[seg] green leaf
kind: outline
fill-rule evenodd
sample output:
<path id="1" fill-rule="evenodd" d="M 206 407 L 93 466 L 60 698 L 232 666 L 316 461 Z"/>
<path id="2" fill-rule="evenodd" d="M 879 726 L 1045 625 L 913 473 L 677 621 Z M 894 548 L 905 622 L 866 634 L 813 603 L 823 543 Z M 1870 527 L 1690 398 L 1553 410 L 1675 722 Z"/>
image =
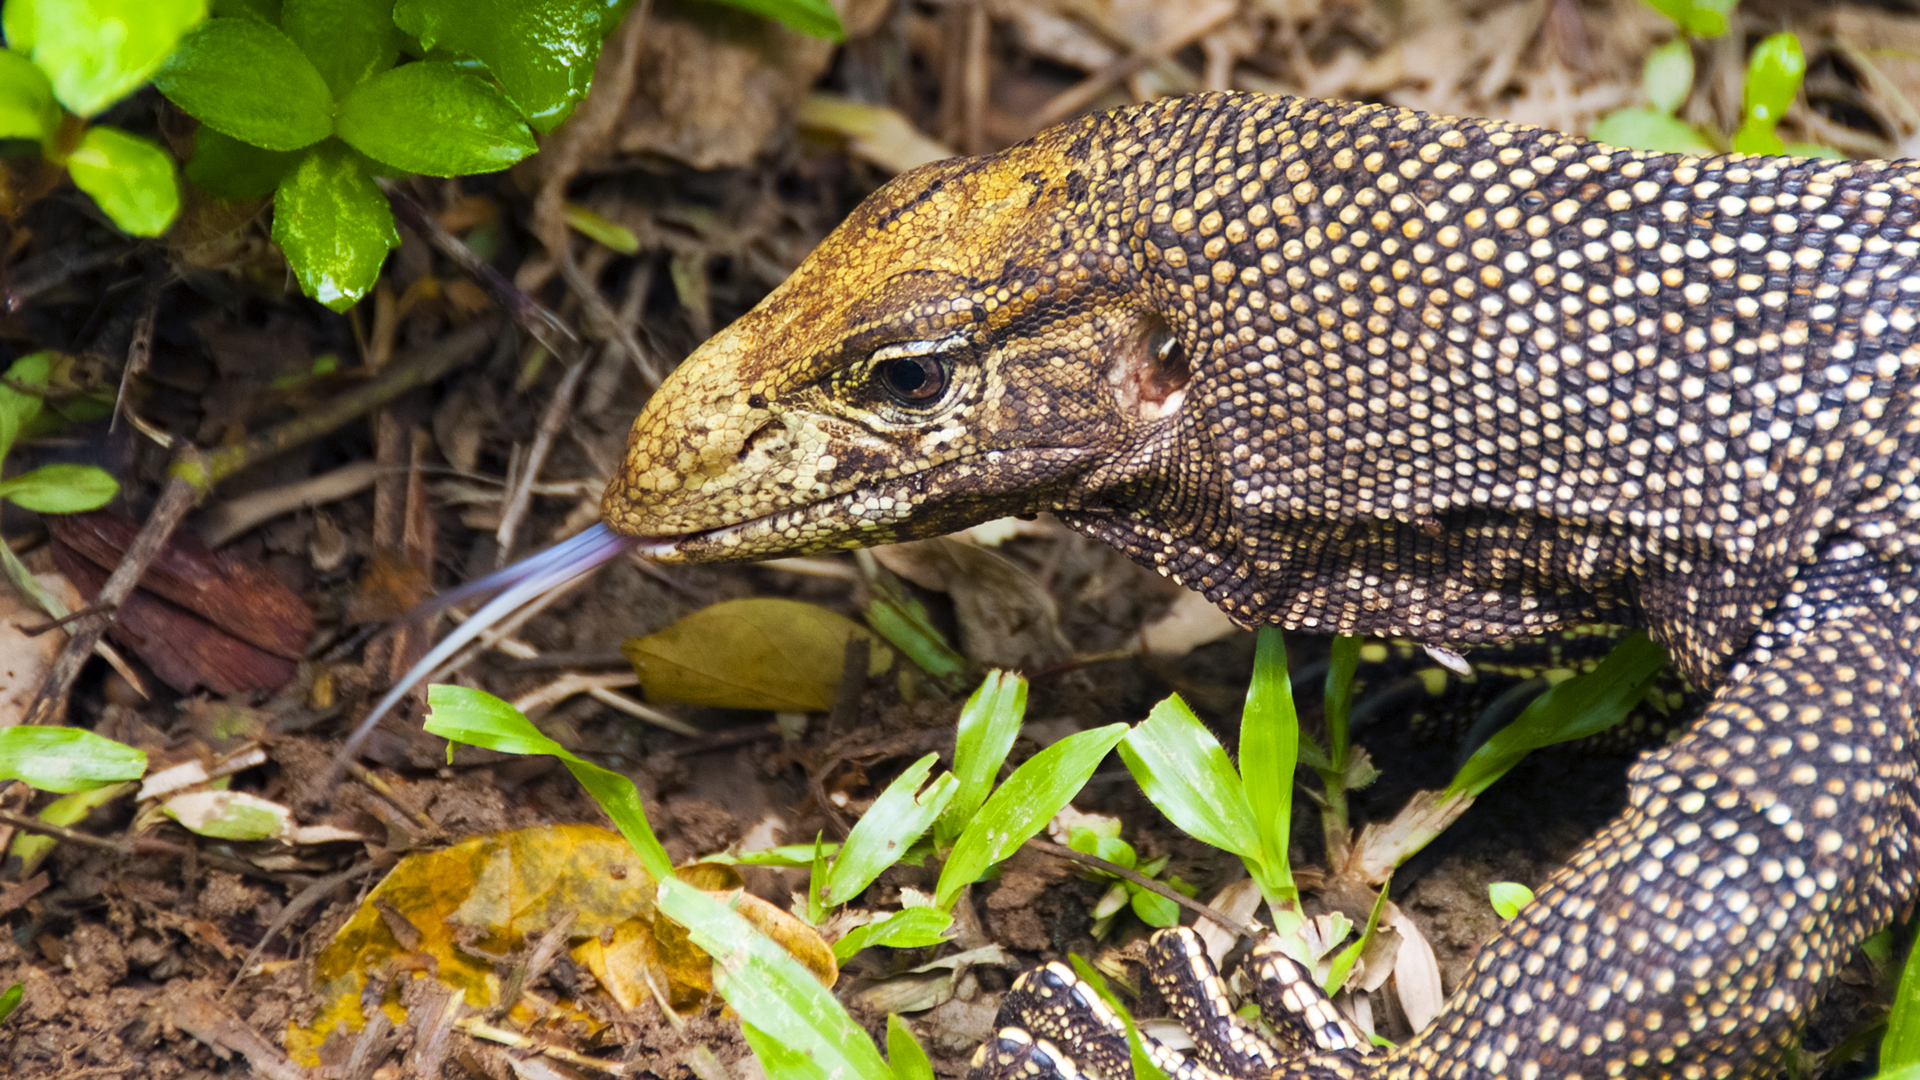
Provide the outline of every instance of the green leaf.
<path id="1" fill-rule="evenodd" d="M 1383 885 L 1376 897 L 1367 924 L 1359 937 L 1336 955 L 1329 966 L 1329 974 L 1322 988 L 1329 998 L 1345 986 L 1354 967 L 1376 930 L 1387 899 L 1387 888 Z"/>
<path id="2" fill-rule="evenodd" d="M 1915 948 L 1908 956 L 1892 1004 L 1888 1020 L 1888 1028 L 1879 1049 L 1880 1076 L 1882 1080 L 1904 1068 L 1920 1076 L 1920 948 Z"/>
<path id="3" fill-rule="evenodd" d="M 57 463 L 47 465 L 0 482 L 0 496 L 36 513 L 78 513 L 97 509 L 111 501 L 119 491 L 117 481 L 102 469 L 88 465 Z"/>
<path id="4" fill-rule="evenodd" d="M 190 792 L 168 799 L 161 807 L 162 812 L 190 831 L 203 836 L 236 841 L 259 841 L 284 836 L 294 827 L 291 811 L 283 805 L 243 792 L 216 790 Z"/>
<path id="5" fill-rule="evenodd" d="M 215 17 L 246 17 L 274 26 L 280 25 L 282 5 L 281 0 L 211 0 L 210 14 Z"/>
<path id="6" fill-rule="evenodd" d="M 1731 141 L 1731 147 L 1736 153 L 1767 155 L 1785 154 L 1785 143 L 1776 132 L 1772 122 L 1749 119 L 1736 131 Z"/>
<path id="7" fill-rule="evenodd" d="M 743 1037 L 769 1080 L 836 1080 L 813 1063 L 812 1058 L 799 1050 L 791 1047 L 749 1023 L 742 1022 L 741 1028 Z"/>
<path id="8" fill-rule="evenodd" d="M 915 907 L 896 912 L 881 920 L 855 928 L 833 945 L 835 960 L 843 964 L 864 948 L 882 946 L 897 948 L 918 948 L 935 946 L 946 940 L 953 918 L 950 914 L 937 908 Z"/>
<path id="9" fill-rule="evenodd" d="M 1158 928 L 1166 928 L 1178 925 L 1181 913 L 1181 906 L 1171 899 L 1156 892 L 1127 883 L 1129 895 L 1129 906 L 1136 916 L 1146 925 Z"/>
<path id="10" fill-rule="evenodd" d="M 0 992 L 0 1023 L 4 1023 L 7 1018 L 15 1011 L 23 998 L 24 988 L 24 983 L 13 983 L 4 992 Z M 931 1074 L 927 1073 L 930 1080 Z"/>
<path id="11" fill-rule="evenodd" d="M 846 34 L 835 10 L 827 0 L 718 0 L 734 7 L 774 19 L 803 33 L 835 42 L 845 41 Z"/>
<path id="12" fill-rule="evenodd" d="M 116 225 L 132 236 L 157 236 L 166 231 L 179 210 L 179 193 L 172 160 L 158 145 L 111 127 L 95 126 L 88 128 L 66 163 L 76 187 L 90 195 Z"/>
<path id="13" fill-rule="evenodd" d="M 447 739 L 505 753 L 525 755 L 542 754 L 557 757 L 607 813 L 639 857 L 642 867 L 657 881 L 668 881 L 673 875 L 672 862 L 650 828 L 640 796 L 632 780 L 581 759 L 539 731 L 521 712 L 500 699 L 482 691 L 437 683 L 429 688 L 429 714 L 424 725 L 426 731 Z"/>
<path id="14" fill-rule="evenodd" d="M 658 890 L 658 910 L 687 929 L 692 941 L 712 958 L 715 985 L 744 1022 L 766 1034 L 782 1048 L 806 1057 L 821 1074 L 841 1080 L 890 1080 L 892 1074 L 874 1044 L 818 980 L 774 940 L 757 930 L 726 904 L 676 879 L 664 878 Z"/>
<path id="15" fill-rule="evenodd" d="M 1649 109 L 1626 109 L 1610 114 L 1593 127 L 1589 134 L 1595 141 L 1626 148 L 1671 153 L 1712 154 L 1713 148 L 1697 129 L 1665 113 Z"/>
<path id="16" fill-rule="evenodd" d="M 295 43 L 281 30 L 247 18 L 211 19 L 192 30 L 154 76 L 155 85 L 179 107 L 202 122 L 235 138 L 269 150 L 289 151 L 312 145 L 332 133 L 334 102 L 324 78 Z"/>
<path id="17" fill-rule="evenodd" d="M 1005 859 L 1025 841 L 1036 834 L 1078 793 L 1110 750 L 1127 734 L 1127 724 L 1115 724 L 1074 734 L 1051 745 L 1022 764 L 988 799 L 955 843 L 936 884 L 936 906 L 950 910 L 961 889 L 979 878 L 988 867 Z"/>
<path id="18" fill-rule="evenodd" d="M 194 132 L 192 156 L 184 168 L 189 180 L 211 194 L 233 200 L 260 198 L 272 194 L 282 179 L 304 156 L 299 152 L 271 151 L 237 140 L 203 124 Z"/>
<path id="19" fill-rule="evenodd" d="M 7 0 L 0 18 L 10 49 L 26 53 L 50 79 L 54 96 L 71 112 L 89 118 L 126 96 L 151 76 L 188 30 L 206 16 L 206 0 Z"/>
<path id="20" fill-rule="evenodd" d="M 724 852 L 703 856 L 701 861 L 729 865 L 770 866 L 784 868 L 804 868 L 812 865 L 817 850 L 829 859 L 839 848 L 838 843 L 805 843 L 785 845 L 742 852 Z"/>
<path id="21" fill-rule="evenodd" d="M 147 755 L 138 749 L 79 728 L 20 725 L 0 730 L 0 779 L 17 779 L 36 789 L 61 793 L 84 791 L 142 777 L 147 766 Z"/>
<path id="22" fill-rule="evenodd" d="M 912 1032 L 897 1014 L 889 1014 L 887 1029 L 887 1053 L 894 1080 L 934 1080 L 934 1073 L 928 1056 Z"/>
<path id="23" fill-rule="evenodd" d="M 22 357 L 14 362 L 0 378 L 0 458 L 4 458 L 23 429 L 39 416 L 44 403 L 43 392 L 48 383 L 55 354 L 43 350 Z"/>
<path id="24" fill-rule="evenodd" d="M 428 48 L 441 47 L 478 58 L 499 81 L 510 99 L 543 135 L 561 123 L 590 87 L 602 38 L 613 29 L 604 0 L 399 0 L 392 11 L 395 21 Z"/>
<path id="25" fill-rule="evenodd" d="M 589 207 L 578 203 L 566 202 L 563 213 L 568 226 L 621 255 L 636 255 L 641 247 L 640 239 L 628 228 L 604 217 Z"/>
<path id="26" fill-rule="evenodd" d="M 1076 974 L 1090 987 L 1121 1021 L 1126 1031 L 1134 1080 L 1168 1080 L 1166 1073 L 1154 1062 L 1146 1050 L 1137 1024 L 1124 1004 L 1110 988 L 1105 977 L 1081 956 L 1071 953 L 1068 960 Z"/>
<path id="27" fill-rule="evenodd" d="M 336 100 L 367 78 L 393 67 L 399 57 L 401 36 L 392 19 L 392 0 L 286 0 L 280 25 L 318 71 Z"/>
<path id="28" fill-rule="evenodd" d="M 959 718 L 953 757 L 953 772 L 959 785 L 936 825 L 936 840 L 944 847 L 960 834 L 987 798 L 1017 736 L 1026 709 L 1027 682 L 1015 673 L 995 671 L 989 673 L 965 704 Z"/>
<path id="29" fill-rule="evenodd" d="M 399 237 L 388 202 L 359 159 L 346 145 L 330 140 L 307 152 L 276 188 L 272 239 L 283 249 L 305 293 L 336 311 L 345 311 L 374 285 L 387 251 L 399 245 Z"/>
<path id="30" fill-rule="evenodd" d="M 1533 749 L 1595 734 L 1621 721 L 1642 699 L 1667 662 L 1666 650 L 1639 631 L 1623 638 L 1594 671 L 1562 681 L 1531 702 L 1518 718 L 1497 732 L 1466 761 L 1447 788 L 1447 795 L 1462 793 L 1477 796 Z"/>
<path id="31" fill-rule="evenodd" d="M 1686 32 L 1701 37 L 1718 37 L 1728 32 L 1728 15 L 1739 0 L 1648 0 L 1650 5 L 1672 19 Z"/>
<path id="32" fill-rule="evenodd" d="M 1798 92 L 1806 69 L 1806 64 L 1797 36 L 1790 32 L 1779 32 L 1766 37 L 1754 49 L 1750 57 L 1743 97 L 1743 128 L 1753 125 L 1765 125 L 1769 131 L 1785 114 Z"/>
<path id="33" fill-rule="evenodd" d="M 23 138 L 45 143 L 61 124 L 61 111 L 54 99 L 51 85 L 44 72 L 25 56 L 13 51 L 0 50 L 0 138 Z"/>
<path id="34" fill-rule="evenodd" d="M 1174 694 L 1155 707 L 1146 720 L 1129 732 L 1119 747 L 1121 757 L 1151 802 L 1179 828 L 1205 843 L 1233 852 L 1252 863 L 1263 858 L 1261 835 L 1241 779 L 1222 747 L 1179 696 Z"/>
<path id="35" fill-rule="evenodd" d="M 1684 104 L 1691 92 L 1694 79 L 1694 61 L 1690 43 L 1682 37 L 1661 46 L 1648 55 L 1643 67 L 1642 84 L 1655 110 L 1668 115 L 1674 114 Z"/>
<path id="36" fill-rule="evenodd" d="M 1266 626 L 1258 630 L 1255 665 L 1243 711 L 1240 739 L 1240 788 L 1257 832 L 1258 860 L 1267 871 L 1261 878 L 1264 894 L 1273 885 L 1269 903 L 1298 898 L 1290 874 L 1289 851 L 1294 775 L 1298 756 L 1299 724 L 1291 692 L 1283 635 L 1277 627 Z M 1344 650 L 1357 661 L 1357 642 Z M 1333 753 L 1344 755 L 1344 738 Z M 1352 664 L 1345 666 L 1350 676 Z"/>
<path id="37" fill-rule="evenodd" d="M 926 778 L 938 760 L 938 753 L 929 753 L 902 773 L 880 795 L 852 829 L 833 861 L 819 900 L 834 907 L 852 900 L 886 869 L 894 864 L 936 819 L 952 797 L 957 781 L 947 772 L 928 783 Z"/>
<path id="38" fill-rule="evenodd" d="M 1535 895 L 1533 891 L 1524 885 L 1514 882 L 1501 881 L 1489 884 L 1489 897 L 1492 907 L 1503 920 L 1509 920 L 1515 917 L 1521 909 L 1533 901 Z"/>
<path id="39" fill-rule="evenodd" d="M 340 137 L 372 158 L 405 171 L 443 177 L 493 172 L 514 164 L 538 149 L 520 116 L 498 90 L 482 78 L 451 63 L 419 62 L 393 69 L 364 81 L 341 101 L 337 120 Z"/>

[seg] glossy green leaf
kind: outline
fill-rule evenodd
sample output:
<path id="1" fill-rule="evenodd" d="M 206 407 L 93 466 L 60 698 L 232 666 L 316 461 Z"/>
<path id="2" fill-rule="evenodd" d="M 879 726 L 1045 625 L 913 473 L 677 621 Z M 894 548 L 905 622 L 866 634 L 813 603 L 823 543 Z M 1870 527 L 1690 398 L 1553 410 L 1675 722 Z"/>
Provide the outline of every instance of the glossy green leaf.
<path id="1" fill-rule="evenodd" d="M 1634 706 L 1640 703 L 1667 663 L 1666 650 L 1639 631 L 1623 638 L 1593 671 L 1560 682 L 1529 704 L 1522 714 L 1480 746 L 1456 774 L 1446 791 L 1449 795 L 1461 793 L 1477 796 L 1533 749 L 1594 735 L 1624 719 Z"/>
<path id="2" fill-rule="evenodd" d="M 1102 760 L 1127 733 L 1127 724 L 1115 724 L 1070 735 L 1027 760 L 992 794 L 955 842 L 936 884 L 936 906 L 949 910 L 961 889 L 979 878 L 989 867 L 1007 858 L 1025 841 L 1038 833 L 1082 789 Z"/>
<path id="3" fill-rule="evenodd" d="M 1283 636 L 1278 627 L 1266 626 L 1258 631 L 1254 669 L 1243 711 L 1240 733 L 1240 781 L 1239 786 L 1257 833 L 1258 859 L 1265 872 L 1257 876 L 1270 903 L 1296 897 L 1288 863 L 1293 784 L 1299 744 L 1299 724 L 1292 697 Z M 1357 660 L 1357 647 L 1346 650 Z M 1344 757 L 1344 746 L 1332 752 Z"/>
<path id="4" fill-rule="evenodd" d="M 215 17 L 240 17 L 249 18 L 274 26 L 280 25 L 282 5 L 281 0 L 211 0 L 210 14 Z"/>
<path id="5" fill-rule="evenodd" d="M 1736 153 L 1774 155 L 1785 153 L 1785 143 L 1777 133 L 1772 122 L 1748 119 L 1735 133 L 1731 141 L 1731 147 Z"/>
<path id="6" fill-rule="evenodd" d="M 1129 907 L 1137 918 L 1146 925 L 1158 928 L 1166 928 L 1178 925 L 1182 910 L 1181 906 L 1171 899 L 1156 892 L 1129 884 Z"/>
<path id="7" fill-rule="evenodd" d="M 915 907 L 896 912 L 881 920 L 855 928 L 832 945 L 836 960 L 844 964 L 861 950 L 869 947 L 918 948 L 931 947 L 945 941 L 954 920 L 950 914 L 937 908 Z"/>
<path id="8" fill-rule="evenodd" d="M 25 984 L 16 982 L 7 987 L 5 991 L 0 993 L 0 1023 L 4 1023 L 17 1008 L 23 998 Z M 929 1080 L 931 1076 L 930 1071 L 928 1075 Z"/>
<path id="9" fill-rule="evenodd" d="M 429 48 L 443 48 L 478 58 L 501 83 L 508 97 L 540 133 L 548 132 L 562 122 L 590 87 L 602 38 L 612 29 L 606 0 L 398 0 L 392 13 L 395 21 Z"/>
<path id="10" fill-rule="evenodd" d="M 399 237 L 388 202 L 359 159 L 346 145 L 330 140 L 307 152 L 276 188 L 272 237 L 285 253 L 305 293 L 336 311 L 345 311 L 373 286 L 388 250 L 398 246 Z"/>
<path id="11" fill-rule="evenodd" d="M 847 642 L 855 635 L 869 636 L 866 630 L 845 617 L 816 605 L 776 598 L 753 598 L 721 602 L 700 610 L 655 633 L 628 641 L 621 647 L 649 697 L 718 707 L 817 712 L 831 707 L 842 673 Z M 876 641 L 869 650 L 869 676 L 885 671 L 892 663 L 892 652 Z"/>
<path id="12" fill-rule="evenodd" d="M 1766 37 L 1754 49 L 1750 56 L 1743 96 L 1743 126 L 1764 125 L 1770 130 L 1785 114 L 1798 92 L 1806 69 L 1805 59 L 1797 36 L 1790 32 L 1779 32 Z"/>
<path id="13" fill-rule="evenodd" d="M 0 779 L 17 779 L 36 789 L 61 793 L 84 791 L 142 777 L 145 771 L 148 757 L 143 751 L 80 728 L 19 725 L 0 730 Z"/>
<path id="14" fill-rule="evenodd" d="M 803 1056 L 825 1076 L 846 1080 L 890 1080 L 891 1073 L 872 1041 L 820 981 L 771 938 L 753 927 L 725 903 L 672 878 L 662 880 L 658 893 L 658 911 L 685 927 L 694 943 L 712 957 L 715 986 L 745 1023 L 766 1034 L 783 1049 Z"/>
<path id="15" fill-rule="evenodd" d="M 894 1080 L 934 1080 L 934 1073 L 928 1056 L 912 1032 L 897 1014 L 889 1014 L 887 1029 L 887 1053 Z"/>
<path id="16" fill-rule="evenodd" d="M 127 95 L 149 79 L 187 31 L 206 16 L 206 0 L 6 0 L 0 18 L 10 49 L 27 54 L 50 79 L 54 96 L 72 113 L 90 118 Z"/>
<path id="17" fill-rule="evenodd" d="M 1322 987 L 1328 997 L 1332 997 L 1347 984 L 1348 979 L 1364 950 L 1376 932 L 1387 898 L 1387 889 L 1382 887 L 1375 899 L 1366 925 L 1359 937 L 1336 954 L 1329 967 L 1328 976 Z"/>
<path id="18" fill-rule="evenodd" d="M 111 475 L 96 466 L 62 463 L 43 466 L 12 478 L 0 481 L 0 496 L 36 513 L 77 513 L 98 509 L 112 500 L 118 493 L 118 483 Z"/>
<path id="19" fill-rule="evenodd" d="M 1019 732 L 1026 706 L 1027 682 L 1016 673 L 1000 671 L 991 671 L 965 703 L 959 719 L 953 756 L 953 773 L 959 785 L 936 826 L 936 839 L 944 846 L 960 834 L 987 798 Z"/>
<path id="20" fill-rule="evenodd" d="M 927 778 L 940 755 L 930 752 L 902 773 L 888 786 L 856 823 L 832 862 L 818 900 L 829 906 L 837 906 L 853 899 L 886 869 L 894 864 L 920 836 L 928 830 L 952 797 L 958 781 L 949 773 L 943 773 L 928 783 Z"/>
<path id="21" fill-rule="evenodd" d="M 734 7 L 774 19 L 806 34 L 836 42 L 845 41 L 846 34 L 835 10 L 827 0 L 718 0 Z"/>
<path id="22" fill-rule="evenodd" d="M 418 62 L 389 70 L 360 84 L 340 102 L 337 125 L 340 137 L 372 158 L 405 171 L 435 176 L 457 176 L 498 171 L 515 163 L 538 149 L 520 116 L 495 87 L 477 75 L 450 63 Z"/>
<path id="23" fill-rule="evenodd" d="M 1672 19 L 1684 30 L 1693 35 L 1704 37 L 1719 37 L 1728 31 L 1728 16 L 1739 0 L 1648 0 L 1649 4 Z"/>
<path id="24" fill-rule="evenodd" d="M 88 128 L 66 163 L 74 185 L 91 197 L 120 229 L 134 236 L 158 236 L 169 228 L 179 209 L 179 192 L 170 155 L 153 143 L 111 127 L 95 126 Z"/>
<path id="25" fill-rule="evenodd" d="M 247 18 L 211 19 L 194 28 L 154 75 L 154 82 L 170 100 L 203 123 L 237 139 L 270 150 L 289 151 L 309 146 L 327 137 L 332 131 L 333 98 L 323 77 L 296 44 L 281 30 Z"/>
<path id="26" fill-rule="evenodd" d="M 58 128 L 61 122 L 61 113 L 46 75 L 27 56 L 8 50 L 0 50 L 0 138 L 33 140 L 44 143 Z"/>
<path id="27" fill-rule="evenodd" d="M 1684 104 L 1691 92 L 1694 79 L 1694 61 L 1690 43 L 1683 37 L 1658 48 L 1648 55 L 1643 67 L 1642 84 L 1655 110 L 1668 115 L 1674 114 Z"/>
<path id="28" fill-rule="evenodd" d="M 1262 857 L 1261 835 L 1241 779 L 1223 748 L 1177 694 L 1162 701 L 1119 745 L 1121 757 L 1147 796 L 1176 826 L 1203 842 L 1256 861 Z"/>
<path id="29" fill-rule="evenodd" d="M 192 156 L 185 166 L 186 177 L 202 189 L 221 198 L 238 200 L 264 197 L 273 193 L 281 181 L 304 155 L 297 151 L 270 151 L 233 138 L 203 124 L 194 132 Z"/>
<path id="30" fill-rule="evenodd" d="M 1697 129 L 1668 114 L 1649 109 L 1627 109 L 1610 114 L 1595 125 L 1588 135 L 1596 141 L 1625 148 L 1672 153 L 1712 154 L 1713 148 Z"/>
<path id="31" fill-rule="evenodd" d="M 1526 886 L 1516 882 L 1501 881 L 1489 884 L 1489 900 L 1496 913 L 1503 919 L 1512 919 L 1528 904 L 1532 902 L 1535 896 L 1534 892 Z"/>
<path id="32" fill-rule="evenodd" d="M 429 688 L 429 714 L 424 725 L 426 731 L 450 740 L 504 753 L 556 756 L 607 813 L 639 857 L 642 867 L 658 882 L 673 877 L 672 861 L 652 831 L 633 780 L 581 759 L 539 731 L 520 711 L 498 698 L 478 690 L 437 683 Z"/>
<path id="33" fill-rule="evenodd" d="M 336 100 L 361 82 L 394 66 L 400 53 L 401 35 L 392 18 L 392 0 L 285 0 L 280 26 L 317 69 Z"/>

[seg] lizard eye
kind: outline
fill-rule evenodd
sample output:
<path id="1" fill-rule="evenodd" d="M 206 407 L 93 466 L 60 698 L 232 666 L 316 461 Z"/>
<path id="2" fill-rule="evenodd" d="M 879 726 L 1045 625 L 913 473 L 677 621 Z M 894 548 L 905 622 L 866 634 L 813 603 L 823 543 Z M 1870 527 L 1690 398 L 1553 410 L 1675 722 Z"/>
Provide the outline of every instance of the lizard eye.
<path id="1" fill-rule="evenodd" d="M 915 341 L 882 347 L 872 354 L 872 376 L 887 395 L 903 406 L 925 408 L 937 404 L 946 393 L 952 383 L 952 369 L 948 354 L 965 346 L 967 338 L 958 335 L 934 341 Z"/>
<path id="2" fill-rule="evenodd" d="M 877 367 L 877 374 L 888 393 L 903 404 L 923 405 L 938 399 L 944 391 L 948 381 L 948 373 L 944 362 L 936 356 L 910 356 L 882 361 Z"/>

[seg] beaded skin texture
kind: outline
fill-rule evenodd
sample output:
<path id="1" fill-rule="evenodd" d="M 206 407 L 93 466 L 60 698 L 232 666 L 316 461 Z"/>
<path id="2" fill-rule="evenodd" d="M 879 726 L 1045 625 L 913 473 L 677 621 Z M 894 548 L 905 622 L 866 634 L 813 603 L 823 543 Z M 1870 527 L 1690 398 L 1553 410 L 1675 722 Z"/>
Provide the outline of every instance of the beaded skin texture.
<path id="1" fill-rule="evenodd" d="M 624 468 L 603 501 L 607 523 L 665 560 L 762 558 L 916 538 L 1006 514 L 1045 511 L 1210 597 L 1242 624 L 1403 637 L 1443 646 L 1504 641 L 1596 622 L 1647 628 L 1712 702 L 1686 735 L 1636 764 L 1628 807 L 1489 945 L 1434 1025 L 1388 1055 L 1298 1045 L 1225 1072 L 1245 1076 L 1745 1076 L 1771 1067 L 1847 952 L 1913 902 L 1915 545 L 1920 538 L 1919 164 L 1644 155 L 1510 123 L 1433 117 L 1388 107 L 1227 93 L 1172 99 L 1075 121 L 998 154 L 925 165 L 878 190 L 769 299 L 689 357 L 636 419 Z M 1003 1020 L 1065 1066 L 1102 1030 L 1095 1016 L 1049 1025 L 1060 1004 L 1015 992 Z M 1034 1076 L 1032 1057 L 984 1054 L 981 1076 Z"/>

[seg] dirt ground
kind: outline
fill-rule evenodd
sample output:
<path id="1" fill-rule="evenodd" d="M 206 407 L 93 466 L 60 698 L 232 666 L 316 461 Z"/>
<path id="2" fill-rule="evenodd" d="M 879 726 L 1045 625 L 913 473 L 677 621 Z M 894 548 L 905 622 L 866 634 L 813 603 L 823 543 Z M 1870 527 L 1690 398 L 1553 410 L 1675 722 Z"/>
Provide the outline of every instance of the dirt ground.
<path id="1" fill-rule="evenodd" d="M 170 453 L 149 435 L 255 453 L 186 524 L 218 584 L 198 617 L 163 599 L 113 638 L 144 690 L 98 659 L 82 672 L 65 720 L 145 749 L 155 765 L 236 763 L 229 787 L 289 808 L 300 829 L 279 842 L 229 842 L 189 833 L 128 792 L 64 827 L 42 862 L 10 856 L 0 886 L 0 987 L 22 984 L 22 1006 L 0 1026 L 0 1074 L 18 1077 L 397 1076 L 560 1076 L 755 1077 L 735 1024 L 712 1006 L 670 1020 L 655 1006 L 583 1005 L 592 1020 L 534 1030 L 573 1059 L 415 1022 L 335 1040 L 312 1068 L 284 1057 L 287 1035 L 320 1007 L 314 960 L 398 858 L 495 831 L 606 819 L 557 763 L 463 750 L 451 762 L 411 708 L 368 743 L 365 768 L 330 786 L 332 755 L 369 700 L 423 651 L 419 634 L 376 635 L 416 602 L 544 546 L 591 521 L 631 420 L 662 372 L 766 294 L 856 202 L 894 172 L 943 153 L 991 151 L 1078 111 L 1213 87 L 1360 99 L 1585 130 L 1610 111 L 1644 105 L 1639 64 L 1673 25 L 1639 0 L 875 0 L 840 3 L 850 40 L 836 47 L 703 0 L 655 0 L 609 40 L 591 101 L 528 162 L 503 175 L 400 185 L 439 223 L 579 331 L 591 347 L 575 381 L 422 236 L 406 230 L 375 295 L 344 316 L 301 298 L 267 239 L 265 208 L 196 197 L 163 242 L 129 244 L 65 190 L 12 219 L 0 265 L 0 350 L 70 353 L 77 387 L 112 396 L 131 357 L 151 353 L 129 390 L 138 425 L 90 421 L 15 451 L 18 465 L 70 460 L 106 466 L 124 485 L 111 522 L 77 530 L 6 507 L 6 534 L 34 571 L 62 571 L 89 596 L 160 494 Z M 791 715 L 643 700 L 619 648 L 725 599 L 786 596 L 860 619 L 875 571 L 846 554 L 763 566 L 666 567 L 623 561 L 551 604 L 456 678 L 514 700 L 537 696 L 540 728 L 580 755 L 633 777 L 674 859 L 843 833 L 881 786 L 926 750 L 950 748 L 959 702 L 890 672 L 844 687 L 829 709 Z M 1142 717 L 1177 691 L 1230 743 L 1253 654 L 1251 634 L 1215 634 L 1174 585 L 1043 519 L 996 544 L 1004 590 L 926 582 L 900 554 L 882 560 L 976 666 L 1017 664 L 1033 679 L 1024 754 L 1077 729 Z M 1679 116 L 1716 133 L 1737 127 L 1745 46 L 1781 28 L 1801 35 L 1809 77 L 1782 133 L 1858 156 L 1898 156 L 1920 129 L 1920 12 L 1910 4 L 1760 1 L 1737 10 L 1729 36 L 1696 44 L 1696 87 Z M 1534 884 L 1622 804 L 1628 750 L 1537 754 L 1393 878 L 1392 897 L 1432 946 L 1447 990 L 1497 921 L 1485 898 L 1491 880 Z M 944 975 L 902 975 L 925 956 L 861 954 L 843 975 L 843 994 L 878 1032 L 886 993 L 925 992 L 911 1020 L 943 1076 L 958 1076 L 1018 970 L 1068 953 L 1126 957 L 1147 929 L 1124 915 L 1104 941 L 1088 936 L 1089 914 L 1106 886 L 1029 850 L 971 898 L 972 932 L 1004 952 Z M 1075 805 L 1122 819 L 1126 840 L 1210 897 L 1244 873 L 1235 859 L 1177 833 L 1110 759 Z M 1443 785 L 1456 751 L 1446 737 L 1412 732 L 1398 706 L 1358 733 L 1382 777 L 1355 797 L 1359 821 L 1387 818 L 1413 790 Z M 1857 958 L 1805 1038 L 1808 1075 L 1872 1075 L 1850 1048 L 1884 1011 L 1889 975 Z M 493 959 L 542 1001 L 591 996 L 593 980 L 568 956 L 531 963 L 527 949 Z M 116 108 L 113 122 L 184 147 L 193 123 L 149 91 Z M 563 226 L 566 202 L 631 231 L 639 251 L 621 255 Z M 0 789 L 0 836 L 13 839 L 51 799 L 16 784 Z M 351 392 L 412 369 L 436 372 L 424 385 L 352 412 Z M 876 907 L 933 884 L 930 871 L 894 868 L 867 894 Z M 781 909 L 802 877 L 756 868 L 746 884 Z M 1410 1033 L 1391 983 L 1369 999 L 1382 1035 Z M 1295 828 L 1301 864 L 1323 859 L 1316 820 L 1303 802 Z M 1325 656 L 1325 641 L 1290 641 L 1296 671 Z M 1353 897 L 1313 894 L 1311 904 L 1366 917 Z"/>

